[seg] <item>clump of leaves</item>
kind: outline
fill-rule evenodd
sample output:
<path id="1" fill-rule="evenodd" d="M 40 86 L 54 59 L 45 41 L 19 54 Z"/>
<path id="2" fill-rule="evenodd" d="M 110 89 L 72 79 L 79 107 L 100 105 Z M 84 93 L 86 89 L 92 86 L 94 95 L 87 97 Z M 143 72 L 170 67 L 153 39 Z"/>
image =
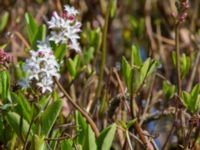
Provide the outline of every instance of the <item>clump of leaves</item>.
<path id="1" fill-rule="evenodd" d="M 180 65 L 181 77 L 182 79 L 186 76 L 189 71 L 190 67 L 190 59 L 188 55 L 187 57 L 185 53 L 183 53 L 180 58 Z M 173 62 L 173 64 L 176 65 L 176 54 L 174 51 L 172 54 Z"/>
<path id="2" fill-rule="evenodd" d="M 160 63 L 156 60 L 149 58 L 147 58 L 143 63 L 139 52 L 139 48 L 137 48 L 134 44 L 132 47 L 131 61 L 130 65 L 124 56 L 122 59 L 122 63 L 121 64 L 122 74 L 124 78 L 126 84 L 129 92 L 131 93 L 132 92 L 137 93 L 137 91 L 141 88 L 144 83 L 146 78 L 147 78 L 155 71 L 159 64 Z"/>
<path id="3" fill-rule="evenodd" d="M 163 90 L 165 95 L 167 99 L 170 99 L 174 97 L 176 90 L 176 86 L 169 83 L 169 81 L 165 80 L 163 83 Z"/>
<path id="4" fill-rule="evenodd" d="M 199 111 L 200 107 L 200 94 L 199 96 L 200 89 L 200 85 L 198 84 L 194 86 L 194 87 L 190 93 L 185 91 L 182 92 L 182 99 L 181 99 L 184 105 L 191 113 L 195 113 Z"/>

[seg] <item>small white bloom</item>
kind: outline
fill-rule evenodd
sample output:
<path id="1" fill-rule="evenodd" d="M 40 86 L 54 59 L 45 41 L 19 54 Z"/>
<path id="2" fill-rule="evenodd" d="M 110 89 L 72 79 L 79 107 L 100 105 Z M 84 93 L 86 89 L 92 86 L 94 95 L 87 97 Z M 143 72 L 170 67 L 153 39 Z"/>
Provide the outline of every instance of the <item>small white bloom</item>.
<path id="1" fill-rule="evenodd" d="M 65 4 L 64 9 L 67 13 L 67 15 L 73 15 L 74 16 L 78 14 L 78 12 L 75 8 L 68 5 L 66 5 Z"/>
<path id="2" fill-rule="evenodd" d="M 80 51 L 78 40 L 80 38 L 79 33 L 80 31 L 81 33 L 81 23 L 78 21 L 77 21 L 75 17 L 78 13 L 78 11 L 73 7 L 71 7 L 67 5 L 65 5 L 64 8 L 65 12 L 64 12 L 62 17 L 57 14 L 57 12 L 54 12 L 52 16 L 50 21 L 47 22 L 48 25 L 51 30 L 49 38 L 50 41 L 54 41 L 57 44 L 62 43 L 66 43 L 70 49 L 73 49 L 78 52 Z"/>
<path id="3" fill-rule="evenodd" d="M 34 84 L 36 86 L 40 89 L 41 89 L 42 93 L 48 92 L 46 91 L 52 92 L 53 82 L 53 78 L 59 79 L 60 77 L 59 72 L 58 74 L 59 69 L 59 65 L 56 60 L 51 49 L 46 43 L 41 43 L 41 42 L 37 44 L 38 50 L 36 51 L 30 51 L 31 57 L 27 60 L 26 61 L 25 66 L 24 64 L 23 69 L 28 75 L 28 83 Z M 21 82 L 20 84 L 23 86 L 24 86 Z"/>
<path id="4" fill-rule="evenodd" d="M 76 50 L 78 52 L 82 51 L 80 49 L 80 47 L 78 42 L 75 38 L 74 41 L 73 39 L 69 45 L 69 48 Z"/>
<path id="5" fill-rule="evenodd" d="M 67 39 L 67 37 L 65 36 L 63 31 L 58 32 L 52 31 L 49 38 L 50 41 L 54 41 L 56 44 L 61 43 L 66 43 Z"/>
<path id="6" fill-rule="evenodd" d="M 30 84 L 28 79 L 26 78 L 23 79 L 17 82 L 17 85 L 21 86 L 22 89 L 25 89 L 30 87 Z"/>

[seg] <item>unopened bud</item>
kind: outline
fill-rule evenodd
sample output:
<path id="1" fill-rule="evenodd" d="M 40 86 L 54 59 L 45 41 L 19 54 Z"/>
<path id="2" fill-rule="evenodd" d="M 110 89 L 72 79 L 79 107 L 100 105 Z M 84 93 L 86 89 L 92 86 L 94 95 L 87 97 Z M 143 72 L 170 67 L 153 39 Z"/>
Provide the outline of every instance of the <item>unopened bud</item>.
<path id="1" fill-rule="evenodd" d="M 172 12 L 171 15 L 173 18 L 176 18 L 177 16 L 178 15 L 174 12 Z"/>
<path id="2" fill-rule="evenodd" d="M 179 18 L 180 22 L 184 22 L 188 15 L 188 14 L 189 13 L 185 12 L 182 14 L 181 15 Z"/>
<path id="3" fill-rule="evenodd" d="M 11 56 L 7 53 L 3 51 L 5 50 L 0 49 L 0 63 L 1 65 L 5 65 L 11 62 Z"/>
<path id="4" fill-rule="evenodd" d="M 62 14 L 62 18 L 66 19 L 68 15 L 67 12 L 63 12 Z"/>
<path id="5" fill-rule="evenodd" d="M 71 15 L 67 18 L 71 21 L 73 21 L 75 19 L 73 15 Z"/>
<path id="6" fill-rule="evenodd" d="M 184 9 L 188 9 L 190 6 L 189 1 L 185 1 L 187 2 L 182 2 L 182 4 L 181 4 Z"/>

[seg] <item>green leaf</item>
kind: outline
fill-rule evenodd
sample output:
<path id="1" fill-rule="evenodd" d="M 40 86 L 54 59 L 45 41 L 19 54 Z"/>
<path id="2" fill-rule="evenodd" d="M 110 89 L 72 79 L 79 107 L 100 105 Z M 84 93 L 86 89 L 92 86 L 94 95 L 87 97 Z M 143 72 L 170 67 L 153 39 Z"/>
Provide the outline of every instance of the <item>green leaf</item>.
<path id="1" fill-rule="evenodd" d="M 164 81 L 163 84 L 163 90 L 165 95 L 167 99 L 171 99 L 175 94 L 176 90 L 176 86 L 175 85 L 171 85 L 167 82 L 169 81 Z"/>
<path id="2" fill-rule="evenodd" d="M 172 60 L 174 65 L 176 65 L 176 54 L 173 50 L 172 55 Z"/>
<path id="3" fill-rule="evenodd" d="M 22 67 L 23 69 L 22 65 L 23 67 L 23 63 L 21 62 L 20 62 L 13 66 L 14 68 L 14 78 L 19 81 L 20 80 L 22 80 L 25 76 L 25 74 L 23 70 Z"/>
<path id="4" fill-rule="evenodd" d="M 126 124 L 123 120 L 120 120 L 116 122 L 119 123 L 119 124 L 122 128 L 126 130 L 127 129 L 127 125 Z"/>
<path id="5" fill-rule="evenodd" d="M 85 135 L 85 136 L 84 140 L 85 138 L 83 145 L 83 150 L 97 150 L 96 139 L 95 140 L 95 135 L 90 126 L 88 124 L 87 126 L 87 131 Z"/>
<path id="6" fill-rule="evenodd" d="M 74 64 L 76 69 L 78 69 L 78 68 L 80 64 L 80 56 L 78 55 L 76 55 L 73 60 Z"/>
<path id="7" fill-rule="evenodd" d="M 21 115 L 22 115 L 26 118 L 24 119 L 27 119 L 30 124 L 33 112 L 31 107 L 28 101 L 21 92 L 16 93 L 18 94 L 12 93 L 11 94 L 13 101 L 14 101 L 18 104 Z"/>
<path id="8" fill-rule="evenodd" d="M 125 57 L 122 57 L 122 64 L 121 62 L 122 65 L 121 70 L 122 68 L 122 72 L 124 79 L 129 91 L 131 91 L 131 86 L 132 82 L 131 84 L 132 73 L 132 69 L 128 62 L 127 61 Z"/>
<path id="9" fill-rule="evenodd" d="M 67 64 L 68 70 L 71 76 L 74 77 L 75 77 L 77 72 L 76 73 L 76 68 L 74 63 L 72 59 L 70 57 L 67 62 Z"/>
<path id="10" fill-rule="evenodd" d="M 31 44 L 32 45 L 33 44 L 33 40 L 34 40 L 36 33 L 37 35 L 38 27 L 35 20 L 34 19 L 30 14 L 26 13 L 25 14 L 25 18 L 26 30 L 28 37 L 29 41 Z"/>
<path id="11" fill-rule="evenodd" d="M 75 78 L 77 74 L 79 66 L 80 66 L 80 56 L 78 55 L 76 55 L 73 59 L 69 58 L 67 62 L 67 66 L 70 74 L 73 78 Z"/>
<path id="12" fill-rule="evenodd" d="M 56 47 L 55 51 L 55 55 L 56 59 L 60 62 L 64 57 L 66 52 L 67 47 L 66 44 L 60 44 L 60 45 Z"/>
<path id="13" fill-rule="evenodd" d="M 4 100 L 7 100 L 11 101 L 9 87 L 10 89 L 10 77 L 8 72 L 7 71 L 3 71 L 1 72 L 0 73 L 0 98 Z"/>
<path id="14" fill-rule="evenodd" d="M 14 107 L 15 106 L 11 103 L 5 103 L 7 104 L 0 105 L 0 110 L 7 111 L 8 111 Z"/>
<path id="15" fill-rule="evenodd" d="M 142 81 L 140 78 L 140 70 L 139 69 L 136 69 L 132 70 L 132 71 L 129 81 L 127 81 L 131 84 L 130 85 L 129 84 L 130 88 L 129 92 L 131 93 L 131 92 L 135 93 L 140 87 L 142 83 L 141 81 Z"/>
<path id="16" fill-rule="evenodd" d="M 194 86 L 191 92 L 191 98 L 193 99 L 197 99 L 200 89 L 200 85 L 198 84 Z"/>
<path id="17" fill-rule="evenodd" d="M 131 59 L 131 63 L 132 67 L 133 65 L 137 66 L 141 66 L 142 64 L 142 60 L 140 55 L 140 51 L 139 48 L 134 45 L 132 45 L 132 50 Z"/>
<path id="18" fill-rule="evenodd" d="M 142 36 L 143 34 L 144 36 L 145 31 L 144 33 L 145 25 L 144 27 L 145 23 L 144 18 L 140 18 L 138 22 L 138 26 L 137 35 L 140 39 Z"/>
<path id="19" fill-rule="evenodd" d="M 200 109 L 200 95 L 198 95 L 198 99 L 197 97 L 196 101 L 194 105 L 195 107 L 194 106 L 195 112 L 198 112 Z"/>
<path id="20" fill-rule="evenodd" d="M 117 0 L 111 0 L 111 4 L 110 13 L 111 18 L 113 18 L 115 16 L 117 8 Z"/>
<path id="21" fill-rule="evenodd" d="M 144 81 L 144 80 L 147 76 L 147 74 L 149 70 L 151 64 L 151 60 L 149 57 L 143 64 L 140 70 L 140 76 L 139 81 L 140 79 L 140 83 L 141 85 Z"/>
<path id="22" fill-rule="evenodd" d="M 43 137 L 37 136 L 39 135 L 34 135 L 34 136 L 33 140 L 31 144 L 32 144 L 31 147 L 32 150 L 46 150 L 46 144 Z"/>
<path id="23" fill-rule="evenodd" d="M 94 47 L 91 47 L 87 50 L 83 51 L 83 64 L 86 65 L 93 59 L 94 55 L 94 50 L 95 52 Z"/>
<path id="24" fill-rule="evenodd" d="M 60 134 L 62 134 L 59 129 L 55 129 L 55 131 L 54 129 L 51 135 L 51 138 L 53 139 L 58 138 L 63 135 Z M 50 146 L 52 150 L 56 150 L 57 144 L 60 143 L 60 141 L 56 140 L 51 140 L 50 142 L 49 140 L 49 146 Z M 63 140 L 62 139 L 62 141 L 63 141 Z M 63 142 L 61 142 L 61 143 L 62 143 Z"/>
<path id="25" fill-rule="evenodd" d="M 73 148 L 73 141 L 70 139 L 66 140 L 63 140 L 61 143 L 61 150 L 73 150 L 72 146 Z"/>
<path id="26" fill-rule="evenodd" d="M 189 71 L 190 67 L 190 58 L 189 57 L 184 54 L 186 53 L 183 53 L 181 57 L 181 75 L 182 79 Z"/>
<path id="27" fill-rule="evenodd" d="M 187 107 L 185 108 L 189 108 L 190 101 L 191 97 L 189 93 L 185 91 L 182 92 L 183 102 L 182 100 L 183 104 Z"/>
<path id="28" fill-rule="evenodd" d="M 190 112 L 195 113 L 199 110 L 200 106 L 200 98 L 199 94 L 200 90 L 200 85 L 198 84 L 192 89 L 191 93 L 189 93 L 185 91 L 182 92 L 182 101 L 184 105 Z"/>
<path id="29" fill-rule="evenodd" d="M 117 126 L 115 123 L 114 124 L 104 129 L 100 134 L 99 138 L 97 140 L 98 150 L 110 150 L 110 149 L 112 145 L 112 144 L 115 134 Z"/>
<path id="30" fill-rule="evenodd" d="M 199 105 L 199 98 L 200 86 L 198 83 L 197 86 L 196 84 L 192 90 L 191 95 L 191 99 L 190 106 L 192 110 L 192 112 L 194 112 L 198 111 Z"/>
<path id="31" fill-rule="evenodd" d="M 17 113 L 13 112 L 8 112 L 6 115 L 6 119 L 10 127 L 13 128 L 13 129 L 17 134 L 20 138 L 21 133 L 20 135 L 20 130 L 22 131 L 22 135 L 25 137 L 28 132 L 29 126 L 28 122 L 27 121 L 23 119 L 22 124 L 22 129 L 20 129 L 20 117 Z"/>
<path id="32" fill-rule="evenodd" d="M 50 96 L 49 95 L 47 96 L 48 95 L 43 95 L 39 101 L 39 103 L 41 110 L 44 110 L 47 105 L 49 102 Z"/>
<path id="33" fill-rule="evenodd" d="M 55 101 L 47 107 L 47 108 L 43 113 L 41 116 L 41 135 L 45 136 L 49 136 L 48 135 L 52 128 L 61 110 L 63 104 L 62 100 L 57 100 Z"/>
<path id="34" fill-rule="evenodd" d="M 32 40 L 32 47 L 33 49 L 37 49 L 38 40 L 39 41 L 45 42 L 46 36 L 46 25 L 44 24 L 39 27 L 38 28 L 36 33 Z"/>
<path id="35" fill-rule="evenodd" d="M 132 16 L 128 19 L 130 19 L 130 23 L 134 31 L 135 30 L 138 28 L 138 20 L 134 17 Z"/>
<path id="36" fill-rule="evenodd" d="M 157 60 L 151 60 L 151 62 L 150 66 L 148 70 L 147 77 L 150 76 L 154 71 L 155 73 L 155 71 L 157 68 L 159 64 L 159 61 Z"/>
<path id="37" fill-rule="evenodd" d="M 137 119 L 136 118 L 131 120 L 127 123 L 127 129 L 128 129 L 133 126 L 133 125 L 136 121 Z"/>
<path id="38" fill-rule="evenodd" d="M 2 32 L 5 28 L 8 22 L 9 16 L 9 12 L 6 11 L 1 17 L 0 20 L 0 32 Z"/>
<path id="39" fill-rule="evenodd" d="M 186 56 L 185 53 L 183 53 L 180 58 L 180 63 L 181 77 L 182 78 L 189 72 L 190 66 L 190 57 Z M 176 54 L 174 51 L 172 54 L 173 64 L 176 65 Z"/>
<path id="40" fill-rule="evenodd" d="M 76 130 L 78 135 L 77 138 L 77 143 L 81 145 L 83 144 L 87 130 L 87 124 L 85 120 L 82 116 L 77 110 L 75 114 L 76 118 L 75 116 L 76 120 Z"/>

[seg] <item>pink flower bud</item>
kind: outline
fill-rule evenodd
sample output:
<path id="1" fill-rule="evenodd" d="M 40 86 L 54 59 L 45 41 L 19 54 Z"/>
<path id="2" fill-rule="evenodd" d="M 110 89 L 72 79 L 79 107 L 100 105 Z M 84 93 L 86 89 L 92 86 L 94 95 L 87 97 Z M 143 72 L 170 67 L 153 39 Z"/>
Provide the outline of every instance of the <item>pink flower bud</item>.
<path id="1" fill-rule="evenodd" d="M 185 21 L 186 17 L 187 19 L 188 14 L 189 13 L 185 12 L 184 13 L 180 15 L 179 19 L 181 22 Z"/>
<path id="2" fill-rule="evenodd" d="M 2 65 L 6 65 L 6 64 L 11 62 L 11 56 L 7 53 L 3 51 L 5 50 L 0 49 L 0 64 Z"/>
<path id="3" fill-rule="evenodd" d="M 72 21 L 76 18 L 72 15 L 71 15 L 67 17 L 69 18 L 68 19 L 71 21 Z"/>
<path id="4" fill-rule="evenodd" d="M 44 55 L 44 53 L 40 51 L 39 50 L 38 55 L 39 57 L 43 57 Z"/>
<path id="5" fill-rule="evenodd" d="M 171 15 L 173 18 L 176 18 L 177 16 L 178 15 L 174 12 L 172 12 Z"/>
<path id="6" fill-rule="evenodd" d="M 62 18 L 66 19 L 68 17 L 68 13 L 66 11 L 62 13 Z"/>

